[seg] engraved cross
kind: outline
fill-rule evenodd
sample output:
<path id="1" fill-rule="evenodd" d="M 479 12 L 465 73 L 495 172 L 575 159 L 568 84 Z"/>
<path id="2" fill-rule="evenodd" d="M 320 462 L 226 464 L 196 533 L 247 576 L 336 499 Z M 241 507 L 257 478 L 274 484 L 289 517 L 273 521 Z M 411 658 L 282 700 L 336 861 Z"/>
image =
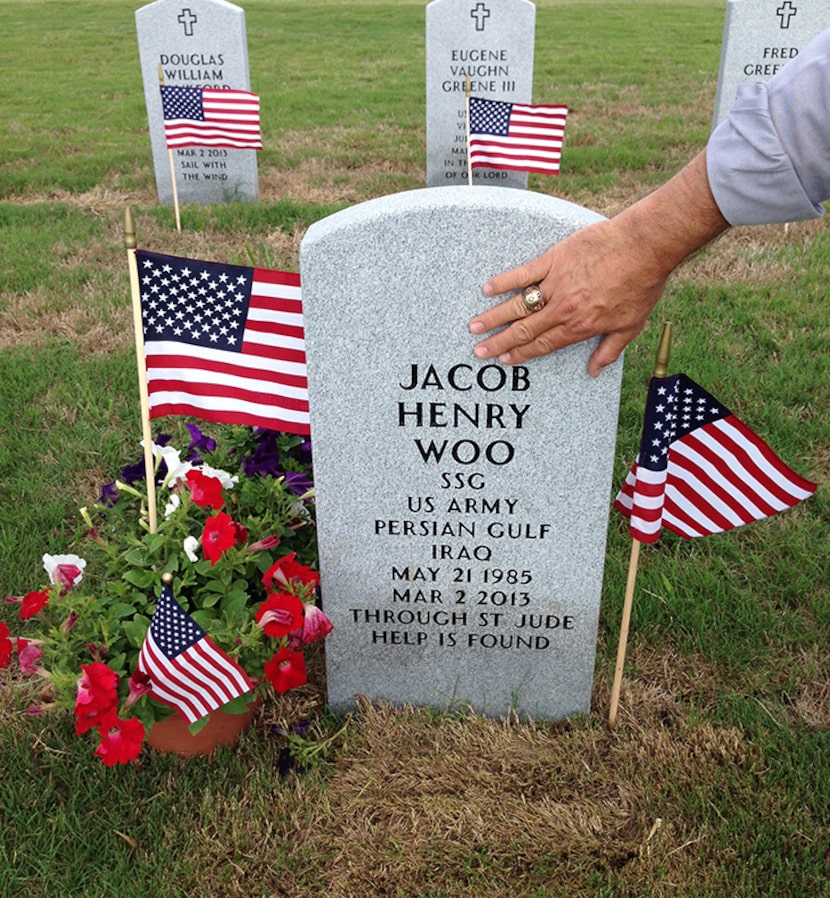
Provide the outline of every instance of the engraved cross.
<path id="1" fill-rule="evenodd" d="M 780 21 L 780 26 L 783 30 L 789 28 L 791 18 L 797 14 L 797 8 L 793 6 L 790 0 L 786 0 L 776 11 L 776 13 L 779 17 Z"/>
<path id="2" fill-rule="evenodd" d="M 490 11 L 483 2 L 478 2 L 476 7 L 472 10 L 470 14 L 476 21 L 476 31 L 484 31 L 486 19 L 491 15 Z"/>
<path id="3" fill-rule="evenodd" d="M 193 26 L 197 20 L 197 16 L 188 8 L 184 8 L 178 17 L 177 21 L 181 23 L 184 29 L 185 36 L 193 36 Z"/>

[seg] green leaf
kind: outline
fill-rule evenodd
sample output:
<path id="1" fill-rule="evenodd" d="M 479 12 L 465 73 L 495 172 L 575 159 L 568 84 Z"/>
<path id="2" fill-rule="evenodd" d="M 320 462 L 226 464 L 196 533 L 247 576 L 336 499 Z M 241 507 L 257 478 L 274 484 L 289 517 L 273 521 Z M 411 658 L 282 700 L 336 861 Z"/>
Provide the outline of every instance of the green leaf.
<path id="1" fill-rule="evenodd" d="M 128 564 L 138 566 L 146 564 L 146 550 L 143 548 L 133 548 L 124 554 L 124 559 Z"/>
<path id="2" fill-rule="evenodd" d="M 206 726 L 210 718 L 208 713 L 201 718 L 189 725 L 188 730 L 192 735 L 196 735 Z"/>
<path id="3" fill-rule="evenodd" d="M 134 619 L 125 621 L 122 625 L 123 632 L 134 647 L 139 647 L 143 642 L 150 625 L 150 620 L 146 617 L 142 615 L 136 615 Z"/>
<path id="4" fill-rule="evenodd" d="M 221 710 L 226 713 L 231 714 L 241 714 L 247 712 L 252 701 L 255 701 L 255 690 L 244 694 L 238 697 L 222 706 Z"/>
<path id="5" fill-rule="evenodd" d="M 222 612 L 229 621 L 233 621 L 239 618 L 243 614 L 248 603 L 248 597 L 246 593 L 241 591 L 234 591 L 225 595 L 222 600 L 220 607 Z"/>
<path id="6" fill-rule="evenodd" d="M 216 615 L 207 610 L 196 610 L 191 612 L 191 616 L 202 629 L 209 633 L 210 633 L 217 619 Z"/>
<path id="7" fill-rule="evenodd" d="M 220 600 L 224 591 L 223 589 L 222 592 L 209 592 L 201 598 L 201 604 L 203 608 L 210 608 L 216 605 Z"/>
<path id="8" fill-rule="evenodd" d="M 123 573 L 122 578 L 133 585 L 143 589 L 151 589 L 154 585 L 157 579 L 155 572 L 149 570 L 129 569 Z"/>
<path id="9" fill-rule="evenodd" d="M 135 606 L 129 604 L 124 602 L 114 602 L 109 608 L 109 616 L 119 619 L 122 618 L 132 618 L 136 611 Z"/>

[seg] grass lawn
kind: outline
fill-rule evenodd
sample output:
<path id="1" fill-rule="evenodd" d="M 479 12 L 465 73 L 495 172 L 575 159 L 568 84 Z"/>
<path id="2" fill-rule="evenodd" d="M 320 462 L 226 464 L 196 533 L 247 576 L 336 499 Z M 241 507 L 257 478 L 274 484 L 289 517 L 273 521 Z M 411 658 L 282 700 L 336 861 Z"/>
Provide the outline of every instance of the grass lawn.
<path id="1" fill-rule="evenodd" d="M 668 534 L 642 554 L 618 727 L 605 726 L 630 544 L 620 516 L 611 517 L 591 715 L 554 723 L 365 703 L 344 721 L 326 714 L 322 653 L 312 653 L 310 684 L 266 705 L 236 750 L 191 762 L 145 752 L 137 765 L 104 769 L 64 716 L 26 717 L 18 672 L 0 671 L 0 896 L 307 896 L 437 898 L 468 896 L 819 898 L 830 895 L 830 510 L 826 485 L 830 471 L 827 272 L 830 265 L 830 227 L 823 221 L 731 231 L 679 268 L 647 329 L 626 352 L 614 483 L 619 485 L 638 446 L 645 392 L 662 321 L 674 322 L 673 363 L 725 402 L 801 474 L 821 484 L 815 497 L 792 511 L 732 532 L 687 543 Z M 424 2 L 246 1 L 252 88 L 262 96 L 264 148 L 259 157 L 261 203 L 182 208 L 182 233 L 176 233 L 172 209 L 157 204 L 131 3 L 108 0 L 0 0 L 3 70 L 0 187 L 0 595 L 20 595 L 40 584 L 42 553 L 70 551 L 79 511 L 136 452 L 140 432 L 123 230 L 124 208 L 133 206 L 142 246 L 177 255 L 296 269 L 299 243 L 309 224 L 351 204 L 425 184 Z M 676 171 L 706 142 L 712 116 L 724 15 L 722 0 L 538 1 L 533 102 L 564 102 L 571 107 L 560 176 L 531 175 L 529 185 L 611 216 Z M 289 773 L 280 773 L 288 730 L 303 719 L 312 722 Z M 0 603 L 0 620 L 14 622 L 14 606 Z"/>

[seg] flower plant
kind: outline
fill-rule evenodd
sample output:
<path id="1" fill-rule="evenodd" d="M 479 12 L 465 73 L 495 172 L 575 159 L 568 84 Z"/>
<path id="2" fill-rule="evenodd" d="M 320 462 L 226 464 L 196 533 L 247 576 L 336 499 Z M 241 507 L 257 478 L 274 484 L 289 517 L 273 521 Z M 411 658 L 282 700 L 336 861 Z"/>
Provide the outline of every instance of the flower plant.
<path id="1" fill-rule="evenodd" d="M 224 711 L 240 712 L 269 689 L 281 694 L 307 682 L 303 647 L 327 635 L 332 626 L 315 602 L 318 583 L 310 444 L 306 438 L 238 426 L 227 428 L 222 450 L 195 425 L 187 424 L 191 442 L 181 452 L 164 435 L 152 444 L 159 511 L 156 531 L 150 533 L 144 463 L 124 467 L 115 481 L 105 485 L 95 506 L 81 509 L 80 554 L 44 555 L 45 581 L 23 595 L 5 599 L 19 607 L 13 626 L 0 622 L 0 667 L 18 664 L 27 685 L 28 714 L 64 708 L 74 712 L 76 734 L 92 733 L 99 738 L 95 753 L 107 766 L 136 759 L 149 726 L 176 711 L 151 696 L 152 683 L 135 667 L 160 593 L 162 574 L 171 573 L 174 597 L 217 646 L 238 663 L 254 684 L 254 690 L 223 706 Z M 190 726 L 196 732 L 208 719 L 204 718 Z"/>

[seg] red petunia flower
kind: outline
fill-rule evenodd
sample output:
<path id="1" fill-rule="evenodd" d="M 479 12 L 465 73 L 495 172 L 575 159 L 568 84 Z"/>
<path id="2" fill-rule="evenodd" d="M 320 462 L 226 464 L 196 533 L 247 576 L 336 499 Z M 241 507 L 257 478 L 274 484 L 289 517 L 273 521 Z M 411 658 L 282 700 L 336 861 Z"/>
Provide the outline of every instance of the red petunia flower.
<path id="1" fill-rule="evenodd" d="M 296 553 L 291 553 L 277 560 L 265 573 L 262 578 L 262 582 L 269 592 L 273 587 L 275 580 L 282 585 L 290 585 L 292 580 L 298 580 L 304 585 L 316 588 L 319 583 L 319 574 L 306 566 L 296 562 Z"/>
<path id="2" fill-rule="evenodd" d="M 200 507 L 205 508 L 209 507 L 219 511 L 224 505 L 224 498 L 222 494 L 222 484 L 218 478 L 209 476 L 196 469 L 190 469 L 185 476 L 193 501 Z"/>
<path id="3" fill-rule="evenodd" d="M 244 545 L 248 539 L 248 530 L 243 526 L 235 522 L 233 523 L 237 545 Z"/>
<path id="4" fill-rule="evenodd" d="M 0 622 L 0 669 L 7 667 L 9 664 L 12 656 L 13 646 L 12 642 L 9 638 L 10 632 L 8 625 L 4 622 Z"/>
<path id="5" fill-rule="evenodd" d="M 279 639 L 302 626 L 303 618 L 303 603 L 296 597 L 287 593 L 272 593 L 260 606 L 255 615 L 256 621 L 267 637 Z"/>
<path id="6" fill-rule="evenodd" d="M 115 712 L 111 712 L 100 723 L 98 729 L 101 736 L 101 740 L 94 753 L 95 757 L 100 757 L 106 766 L 113 766 L 120 763 L 126 763 L 138 757 L 145 734 L 145 729 L 143 723 L 135 717 L 125 720 L 120 719 Z"/>
<path id="7" fill-rule="evenodd" d="M 201 537 L 201 543 L 204 556 L 210 559 L 212 567 L 218 561 L 223 553 L 237 542 L 238 534 L 237 530 L 238 526 L 226 512 L 220 512 L 206 520 Z"/>
<path id="8" fill-rule="evenodd" d="M 49 590 L 43 590 L 41 591 L 32 591 L 28 593 L 23 597 L 21 606 L 19 612 L 19 619 L 27 619 L 32 617 L 39 613 L 48 603 L 49 599 Z"/>
<path id="9" fill-rule="evenodd" d="M 264 675 L 274 687 L 277 693 L 281 694 L 305 684 L 307 680 L 305 661 L 302 653 L 293 651 L 283 646 L 264 666 Z"/>
<path id="10" fill-rule="evenodd" d="M 94 661 L 91 665 L 81 665 L 82 676 L 77 682 L 77 693 L 74 711 L 76 719 L 76 736 L 97 726 L 108 713 L 115 711 L 118 703 L 117 687 L 118 677 L 107 665 Z"/>

